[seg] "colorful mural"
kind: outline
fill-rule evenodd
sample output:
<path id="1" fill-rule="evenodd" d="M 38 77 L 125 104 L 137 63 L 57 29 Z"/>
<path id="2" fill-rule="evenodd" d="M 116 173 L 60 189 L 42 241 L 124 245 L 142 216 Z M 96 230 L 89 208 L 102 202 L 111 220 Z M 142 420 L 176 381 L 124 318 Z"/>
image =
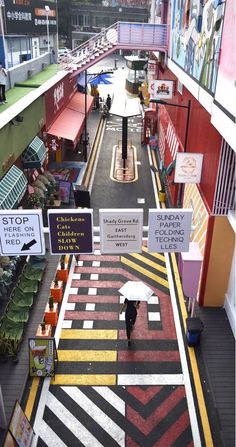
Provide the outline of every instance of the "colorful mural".
<path id="1" fill-rule="evenodd" d="M 220 52 L 225 2 L 221 0 L 174 0 L 172 12 L 172 60 L 184 69 L 188 74 L 194 78 L 204 87 L 213 93 L 215 92 L 218 67 Z"/>

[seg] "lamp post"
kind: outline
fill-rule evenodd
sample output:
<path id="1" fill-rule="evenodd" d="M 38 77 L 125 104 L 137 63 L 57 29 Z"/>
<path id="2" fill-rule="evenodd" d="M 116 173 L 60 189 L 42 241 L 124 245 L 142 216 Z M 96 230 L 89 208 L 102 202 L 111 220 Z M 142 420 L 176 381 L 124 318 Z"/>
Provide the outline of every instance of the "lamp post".
<path id="1" fill-rule="evenodd" d="M 5 68 L 8 69 L 8 65 L 7 50 L 5 36 L 4 31 L 3 14 L 3 8 L 5 7 L 4 0 L 0 0 L 0 22 L 1 32 L 3 43 L 4 54 L 5 62 Z"/>
<path id="2" fill-rule="evenodd" d="M 50 42 L 49 27 L 49 19 L 50 7 L 47 5 L 45 5 L 46 17 L 47 34 L 47 39 L 48 53 L 50 53 Z"/>
<path id="3" fill-rule="evenodd" d="M 189 126 L 190 114 L 191 104 L 191 100 L 188 100 L 188 105 L 183 105 L 170 103 L 162 100 L 151 99 L 150 102 L 153 103 L 164 105 L 181 108 L 187 109 L 187 117 L 185 131 L 184 148 L 184 152 L 186 152 L 187 148 L 188 134 Z M 179 185 L 177 202 L 177 206 L 181 207 L 182 206 L 183 192 L 183 185 L 181 182 Z"/>

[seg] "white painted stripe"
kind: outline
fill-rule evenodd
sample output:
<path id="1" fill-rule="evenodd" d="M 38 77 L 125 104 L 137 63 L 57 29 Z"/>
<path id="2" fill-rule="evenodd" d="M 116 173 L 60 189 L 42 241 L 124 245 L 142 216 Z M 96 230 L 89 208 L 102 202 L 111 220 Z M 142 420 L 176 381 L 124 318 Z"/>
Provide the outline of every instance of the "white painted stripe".
<path id="1" fill-rule="evenodd" d="M 83 323 L 83 329 L 92 329 L 93 327 L 94 321 L 90 320 L 85 320 Z"/>
<path id="2" fill-rule="evenodd" d="M 54 447 L 67 447 L 67 443 L 66 445 L 53 430 L 52 430 L 50 426 L 46 424 L 44 420 L 43 419 L 40 425 L 40 430 L 38 434 L 42 439 L 47 446 Z"/>
<path id="3" fill-rule="evenodd" d="M 93 386 L 94 390 L 99 394 L 118 411 L 124 416 L 125 416 L 125 402 L 110 389 L 110 388 L 102 386 Z"/>
<path id="4" fill-rule="evenodd" d="M 120 447 L 125 447 L 125 432 L 112 420 L 82 392 L 79 388 L 75 387 L 61 387 L 93 420 L 102 427 L 102 429 L 108 433 L 117 443 Z M 84 440 L 81 441 L 84 443 Z"/>
<path id="5" fill-rule="evenodd" d="M 83 266 L 83 261 L 78 261 L 77 264 L 77 266 Z"/>
<path id="6" fill-rule="evenodd" d="M 67 310 L 75 310 L 75 304 L 77 303 L 73 303 L 67 302 L 65 308 Z"/>
<path id="7" fill-rule="evenodd" d="M 85 445 L 83 446 L 92 447 L 102 447 L 102 445 L 74 416 L 54 395 L 49 392 L 48 394 L 47 405 L 48 407 L 59 419 L 74 435 L 77 439 Z M 66 391 L 66 388 L 77 388 L 75 387 L 62 387 L 63 390 Z M 51 447 L 51 443 L 47 444 Z M 66 393 L 69 394 L 71 393 Z"/>
<path id="8" fill-rule="evenodd" d="M 81 273 L 73 273 L 72 277 L 73 279 L 77 279 L 80 280 L 81 278 Z"/>
<path id="9" fill-rule="evenodd" d="M 97 293 L 97 288 L 89 288 L 88 291 L 88 295 L 96 295 Z"/>
<path id="10" fill-rule="evenodd" d="M 66 329 L 70 329 L 72 326 L 72 320 L 64 320 L 62 324 L 62 328 Z"/>
<path id="11" fill-rule="evenodd" d="M 97 274 L 91 274 L 90 276 L 90 280 L 98 280 L 98 276 L 100 275 Z"/>
<path id="12" fill-rule="evenodd" d="M 151 321 L 160 321 L 161 317 L 160 319 L 160 312 L 148 312 L 148 320 Z"/>
<path id="13" fill-rule="evenodd" d="M 174 375 L 168 374 L 139 374 L 141 375 L 133 374 L 119 374 L 117 378 L 117 384 L 125 386 L 126 385 L 182 385 L 184 384 L 183 375 L 181 374 L 172 374 Z"/>
<path id="14" fill-rule="evenodd" d="M 95 309 L 95 303 L 87 303 L 85 309 L 87 311 L 94 311 Z"/>
<path id="15" fill-rule="evenodd" d="M 149 305 L 150 304 L 159 304 L 159 298 L 156 296 L 151 296 L 148 300 L 147 304 Z"/>
<path id="16" fill-rule="evenodd" d="M 187 401 L 191 427 L 193 436 L 194 446 L 201 447 L 202 445 L 199 430 L 195 407 L 190 378 L 189 373 L 188 366 L 182 332 L 179 313 L 175 291 L 174 286 L 173 278 L 170 263 L 169 254 L 165 253 L 165 257 L 168 279 L 171 300 L 174 317 L 175 325 L 180 356 L 183 373 Z"/>
<path id="17" fill-rule="evenodd" d="M 151 170 L 151 175 L 153 188 L 156 204 L 156 206 L 159 210 L 160 208 L 160 204 L 158 198 L 158 194 L 156 181 L 154 172 L 152 171 Z M 148 155 L 149 165 L 153 165 L 152 164 L 151 150 L 149 145 L 147 145 Z M 144 238 L 142 239 L 146 239 L 148 238 Z"/>
<path id="18" fill-rule="evenodd" d="M 69 290 L 69 294 L 73 295 L 77 295 L 78 293 L 78 288 L 70 288 Z"/>
<path id="19" fill-rule="evenodd" d="M 100 267 L 100 261 L 93 261 L 92 264 L 93 267 Z"/>
<path id="20" fill-rule="evenodd" d="M 99 249 L 95 249 L 94 251 L 94 255 L 100 255 L 101 253 L 101 251 Z"/>

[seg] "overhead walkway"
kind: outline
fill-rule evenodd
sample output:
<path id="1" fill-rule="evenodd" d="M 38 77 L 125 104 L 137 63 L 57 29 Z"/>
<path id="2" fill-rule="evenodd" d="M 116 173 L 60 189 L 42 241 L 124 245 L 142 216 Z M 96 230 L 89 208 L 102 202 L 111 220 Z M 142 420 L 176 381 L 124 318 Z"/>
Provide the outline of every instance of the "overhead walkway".
<path id="1" fill-rule="evenodd" d="M 164 24 L 134 23 L 123 22 L 117 22 L 117 23 L 97 34 L 83 44 L 73 50 L 70 54 L 63 57 L 60 62 L 63 69 L 68 70 L 72 72 L 72 78 L 78 75 L 79 73 L 93 65 L 116 50 L 123 49 L 167 52 L 168 44 L 168 26 Z"/>

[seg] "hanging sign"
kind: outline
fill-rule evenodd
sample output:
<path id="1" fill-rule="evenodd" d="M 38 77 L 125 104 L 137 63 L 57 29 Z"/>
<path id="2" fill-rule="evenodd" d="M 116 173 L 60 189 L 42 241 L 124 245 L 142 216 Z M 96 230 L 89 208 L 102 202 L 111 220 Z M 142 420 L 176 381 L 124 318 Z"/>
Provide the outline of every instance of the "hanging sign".
<path id="1" fill-rule="evenodd" d="M 203 158 L 203 154 L 196 153 L 177 152 L 176 159 L 175 170 L 174 183 L 200 183 L 201 177 Z"/>
<path id="2" fill-rule="evenodd" d="M 54 338 L 47 338 L 41 337 L 43 338 L 29 338 L 29 372 L 30 376 L 45 377 L 53 377 L 55 374 L 55 362 L 57 359 L 57 353 L 55 345 L 55 341 Z"/>
<path id="3" fill-rule="evenodd" d="M 143 209 L 133 209 L 132 211 L 125 209 L 100 209 L 99 213 L 100 227 L 100 233 L 101 253 L 130 253 L 134 252 L 139 253 L 142 251 L 142 237 L 143 215 Z"/>
<path id="4" fill-rule="evenodd" d="M 149 90 L 150 98 L 153 99 L 171 99 L 173 95 L 173 81 L 169 80 L 153 80 L 149 82 Z"/>
<path id="5" fill-rule="evenodd" d="M 192 209 L 162 209 L 158 210 L 154 209 L 149 209 L 149 222 L 148 245 L 148 252 L 189 252 L 190 237 L 192 220 Z"/>
<path id="6" fill-rule="evenodd" d="M 49 233 L 51 254 L 70 254 L 93 253 L 93 210 L 86 210 L 78 211 L 77 209 L 71 210 L 52 210 L 48 210 Z"/>
<path id="7" fill-rule="evenodd" d="M 12 256 L 19 255 L 41 255 L 45 254 L 45 246 L 43 232 L 42 210 L 0 210 L 0 253 L 3 255 L 8 255 Z"/>

